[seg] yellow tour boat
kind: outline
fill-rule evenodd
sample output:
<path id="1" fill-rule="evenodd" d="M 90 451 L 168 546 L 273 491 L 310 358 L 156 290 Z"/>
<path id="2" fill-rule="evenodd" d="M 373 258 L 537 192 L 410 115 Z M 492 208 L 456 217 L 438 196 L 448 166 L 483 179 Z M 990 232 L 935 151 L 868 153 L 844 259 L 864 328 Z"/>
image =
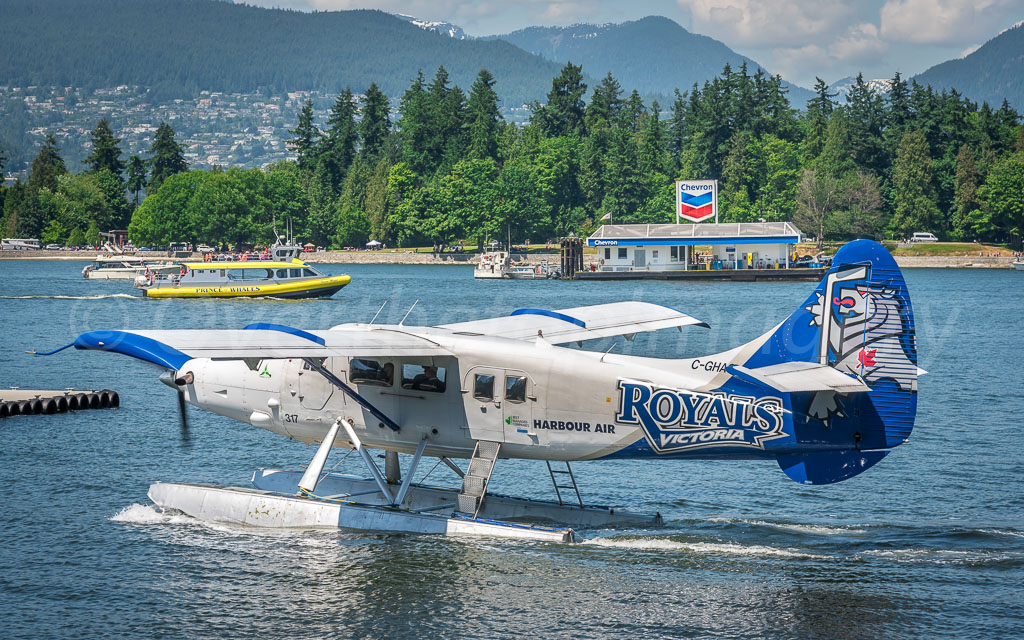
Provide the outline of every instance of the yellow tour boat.
<path id="1" fill-rule="evenodd" d="M 330 297 L 352 280 L 348 275 L 329 276 L 296 258 L 289 261 L 258 261 L 190 262 L 183 264 L 179 273 L 171 275 L 154 274 L 139 276 L 135 281 L 135 287 L 141 290 L 146 297 L 170 298 L 235 297 L 258 297 L 299 298 Z"/>

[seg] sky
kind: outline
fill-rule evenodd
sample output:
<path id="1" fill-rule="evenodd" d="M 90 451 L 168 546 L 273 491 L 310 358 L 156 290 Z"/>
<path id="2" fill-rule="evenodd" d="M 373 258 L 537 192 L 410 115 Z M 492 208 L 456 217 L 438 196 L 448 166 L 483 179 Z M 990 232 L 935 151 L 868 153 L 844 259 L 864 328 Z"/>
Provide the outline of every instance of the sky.
<path id="1" fill-rule="evenodd" d="M 456 24 L 472 37 L 505 33 L 530 26 L 565 26 L 578 23 L 618 23 L 657 14 L 671 19 L 690 31 L 715 38 L 793 83 L 810 88 L 819 76 L 828 83 L 863 72 L 866 79 L 889 78 L 898 71 L 907 78 L 943 61 L 964 56 L 991 38 L 1024 19 L 1024 0 L 628 0 L 383 0 L 235 0 L 253 5 L 308 10 L 376 9 Z"/>

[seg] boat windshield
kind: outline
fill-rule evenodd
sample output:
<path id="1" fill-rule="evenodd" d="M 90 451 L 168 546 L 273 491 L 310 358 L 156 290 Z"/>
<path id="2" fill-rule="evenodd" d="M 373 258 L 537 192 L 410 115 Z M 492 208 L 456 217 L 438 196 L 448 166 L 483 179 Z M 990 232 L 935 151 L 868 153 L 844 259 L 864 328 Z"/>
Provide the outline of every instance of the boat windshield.
<path id="1" fill-rule="evenodd" d="M 304 268 L 276 269 L 276 275 L 277 279 L 307 278 L 312 277 L 320 277 L 321 275 L 314 269 L 307 267 L 302 267 Z"/>
<path id="2" fill-rule="evenodd" d="M 227 269 L 227 278 L 230 280 L 265 280 L 273 278 L 273 270 L 264 268 L 246 268 L 242 269 Z"/>

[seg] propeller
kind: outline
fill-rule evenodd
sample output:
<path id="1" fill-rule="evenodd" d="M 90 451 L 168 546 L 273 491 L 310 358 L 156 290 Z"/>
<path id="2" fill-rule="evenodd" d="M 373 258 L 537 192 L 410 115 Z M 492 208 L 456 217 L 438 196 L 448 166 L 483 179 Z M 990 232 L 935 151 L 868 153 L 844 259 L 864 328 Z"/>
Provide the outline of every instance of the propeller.
<path id="1" fill-rule="evenodd" d="M 178 389 L 177 395 L 181 425 L 181 435 L 183 442 L 189 443 L 190 439 L 190 435 L 187 416 L 187 406 L 184 391 Z"/>
<path id="2" fill-rule="evenodd" d="M 185 394 L 183 387 L 192 383 L 194 379 L 193 372 L 188 372 L 183 375 L 175 378 L 174 382 L 177 387 L 177 397 L 181 426 L 181 436 L 184 443 L 190 443 L 190 434 L 187 415 L 187 406 Z"/>

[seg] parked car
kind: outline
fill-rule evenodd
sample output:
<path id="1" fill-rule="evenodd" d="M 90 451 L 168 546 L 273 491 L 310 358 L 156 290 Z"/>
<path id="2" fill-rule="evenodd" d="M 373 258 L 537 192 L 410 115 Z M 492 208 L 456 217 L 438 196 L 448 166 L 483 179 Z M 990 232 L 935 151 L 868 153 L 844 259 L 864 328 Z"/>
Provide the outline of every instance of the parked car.
<path id="1" fill-rule="evenodd" d="M 937 242 L 938 238 L 934 234 L 926 232 L 916 232 L 910 237 L 910 242 L 914 243 L 919 242 Z"/>
<path id="2" fill-rule="evenodd" d="M 47 250 L 60 250 L 63 248 L 62 245 L 58 244 L 49 244 L 45 246 L 46 251 Z"/>
<path id="3" fill-rule="evenodd" d="M 213 247 L 205 244 L 200 244 L 196 249 L 201 253 L 211 253 L 217 250 Z"/>
<path id="4" fill-rule="evenodd" d="M 147 252 L 152 250 L 151 248 L 144 246 L 139 248 L 136 250 L 142 252 Z"/>

